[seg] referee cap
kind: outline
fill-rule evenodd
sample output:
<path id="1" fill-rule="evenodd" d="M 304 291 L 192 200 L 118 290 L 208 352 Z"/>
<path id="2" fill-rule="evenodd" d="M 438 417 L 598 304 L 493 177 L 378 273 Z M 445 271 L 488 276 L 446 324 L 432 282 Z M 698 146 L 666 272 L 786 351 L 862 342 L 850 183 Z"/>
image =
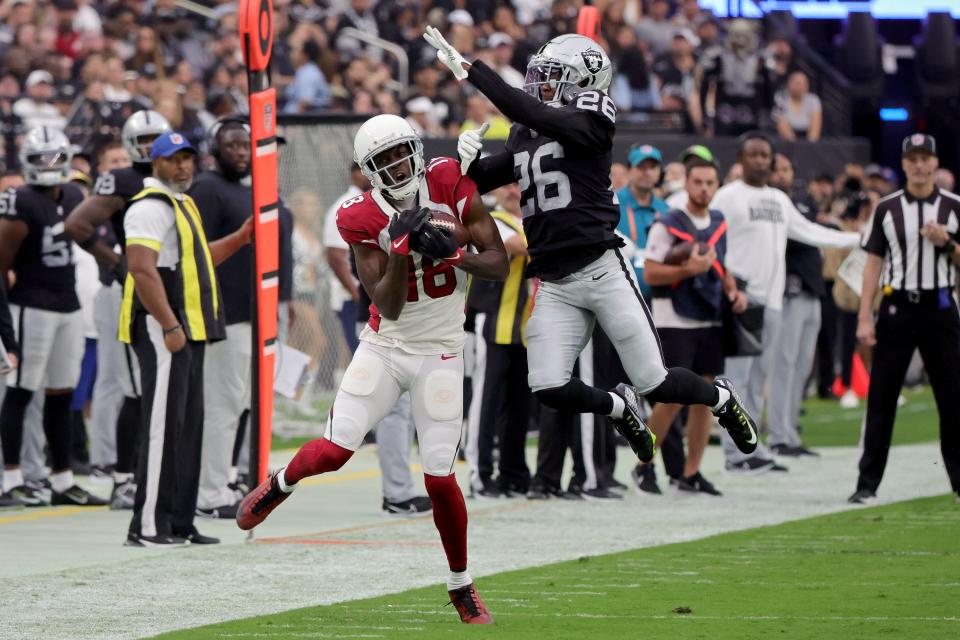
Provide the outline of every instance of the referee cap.
<path id="1" fill-rule="evenodd" d="M 155 160 L 158 158 L 167 158 L 182 150 L 187 150 L 194 154 L 198 154 L 196 150 L 185 136 L 176 132 L 167 132 L 158 137 L 152 144 L 150 156 L 151 160 Z"/>
<path id="2" fill-rule="evenodd" d="M 922 152 L 931 155 L 937 155 L 936 142 L 933 136 L 921 133 L 915 133 L 904 138 L 902 144 L 902 155 L 907 155 L 914 152 Z"/>
<path id="3" fill-rule="evenodd" d="M 703 145 L 698 144 L 694 144 L 683 150 L 679 156 L 679 161 L 682 163 L 686 163 L 690 158 L 695 157 L 709 163 L 714 163 L 715 161 L 714 157 L 710 149 Z"/>

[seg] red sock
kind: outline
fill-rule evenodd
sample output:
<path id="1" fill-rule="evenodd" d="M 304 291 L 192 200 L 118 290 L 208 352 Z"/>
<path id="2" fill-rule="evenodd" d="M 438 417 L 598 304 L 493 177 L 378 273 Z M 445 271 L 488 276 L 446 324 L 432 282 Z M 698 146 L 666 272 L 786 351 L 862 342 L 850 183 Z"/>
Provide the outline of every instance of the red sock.
<path id="1" fill-rule="evenodd" d="M 434 522 L 439 532 L 451 572 L 461 572 L 467 569 L 467 512 L 463 496 L 454 475 L 442 477 L 424 474 L 425 484 L 427 492 L 432 501 Z"/>
<path id="2" fill-rule="evenodd" d="M 288 485 L 292 485 L 307 477 L 340 469 L 353 454 L 350 450 L 341 447 L 324 438 L 318 438 L 309 442 L 302 447 L 284 470 L 284 479 Z"/>

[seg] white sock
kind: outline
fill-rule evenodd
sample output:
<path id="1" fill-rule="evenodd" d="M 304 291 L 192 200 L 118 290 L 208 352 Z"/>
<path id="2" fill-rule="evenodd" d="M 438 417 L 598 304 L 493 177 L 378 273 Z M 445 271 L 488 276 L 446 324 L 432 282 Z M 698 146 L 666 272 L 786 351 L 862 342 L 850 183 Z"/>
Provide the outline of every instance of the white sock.
<path id="1" fill-rule="evenodd" d="M 618 419 L 623 417 L 626 408 L 625 405 L 625 401 L 617 394 L 610 392 L 609 395 L 611 396 L 613 403 L 613 409 L 608 415 L 613 418 Z"/>
<path id="2" fill-rule="evenodd" d="M 448 590 L 451 591 L 465 587 L 471 584 L 473 581 L 468 571 L 458 572 L 452 572 L 451 570 L 447 582 Z"/>
<path id="3" fill-rule="evenodd" d="M 286 466 L 277 476 L 279 488 L 285 493 L 290 493 L 296 488 L 296 484 L 291 485 L 286 482 L 285 478 L 285 474 Z"/>
<path id="4" fill-rule="evenodd" d="M 717 385 L 716 387 L 718 391 L 719 401 L 717 404 L 711 407 L 711 411 L 715 412 L 722 408 L 723 406 L 731 396 L 730 391 L 724 387 Z"/>
<path id="5" fill-rule="evenodd" d="M 57 473 L 51 474 L 49 478 L 51 483 L 52 491 L 59 493 L 63 493 L 64 492 L 75 484 L 73 472 L 71 470 L 67 470 Z"/>
<path id="6" fill-rule="evenodd" d="M 18 469 L 5 469 L 3 472 L 3 491 L 4 493 L 8 492 L 14 488 L 24 485 L 23 475 L 21 469 L 17 468 Z"/>
<path id="7" fill-rule="evenodd" d="M 119 485 L 127 482 L 133 480 L 133 473 L 128 473 L 118 472 L 114 471 L 113 476 L 114 482 Z"/>

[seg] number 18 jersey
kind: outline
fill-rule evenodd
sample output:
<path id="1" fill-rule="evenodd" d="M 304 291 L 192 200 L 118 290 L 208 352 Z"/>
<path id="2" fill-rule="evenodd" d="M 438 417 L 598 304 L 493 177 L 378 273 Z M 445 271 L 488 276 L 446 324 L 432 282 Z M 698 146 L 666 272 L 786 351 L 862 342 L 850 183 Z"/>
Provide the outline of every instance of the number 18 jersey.
<path id="1" fill-rule="evenodd" d="M 406 302 L 397 320 L 393 321 L 382 317 L 374 304 L 370 306 L 370 319 L 359 339 L 375 344 L 398 348 L 415 355 L 459 354 L 463 349 L 467 274 L 441 261 L 437 262 L 412 251 L 408 257 L 408 288 Z M 372 190 L 344 202 L 337 211 L 337 225 L 343 239 L 350 245 L 360 245 L 390 253 L 389 222 L 397 210 L 378 192 Z M 461 176 L 460 163 L 451 158 L 436 158 L 428 164 L 417 195 L 418 205 L 450 214 L 462 220 L 476 192 L 476 185 L 468 176 Z"/>

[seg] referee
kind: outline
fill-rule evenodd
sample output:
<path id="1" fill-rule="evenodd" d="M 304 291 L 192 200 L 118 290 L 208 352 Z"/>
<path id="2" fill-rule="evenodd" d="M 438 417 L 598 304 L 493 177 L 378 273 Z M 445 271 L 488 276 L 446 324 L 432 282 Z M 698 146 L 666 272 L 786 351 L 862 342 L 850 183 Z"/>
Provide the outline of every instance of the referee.
<path id="1" fill-rule="evenodd" d="M 940 418 L 941 451 L 952 489 L 960 497 L 960 377 L 955 370 L 960 359 L 960 318 L 953 290 L 956 283 L 956 263 L 960 258 L 957 241 L 960 236 L 960 197 L 937 188 L 934 179 L 938 165 L 935 139 L 928 135 L 917 133 L 905 138 L 902 145 L 902 168 L 906 176 L 906 187 L 880 200 L 862 247 L 869 253 L 864 271 L 857 337 L 868 346 L 875 344 L 857 489 L 848 501 L 867 505 L 874 501 L 887 461 L 899 394 L 913 351 L 919 348 L 934 394 Z M 875 324 L 871 304 L 882 276 L 883 298 Z"/>
<path id="2" fill-rule="evenodd" d="M 224 309 L 214 267 L 248 243 L 252 227 L 249 221 L 235 232 L 208 246 L 195 202 L 186 193 L 194 179 L 196 151 L 182 134 L 167 132 L 156 139 L 151 148 L 152 176 L 144 179 L 144 189 L 130 200 L 124 219 L 129 274 L 125 282 L 119 322 L 119 340 L 133 344 L 140 363 L 142 387 L 141 447 L 137 470 L 134 512 L 126 543 L 130 546 L 173 546 L 185 544 L 213 544 L 220 541 L 200 534 L 193 523 L 198 491 L 203 420 L 203 362 L 206 343 L 225 338 Z"/>

